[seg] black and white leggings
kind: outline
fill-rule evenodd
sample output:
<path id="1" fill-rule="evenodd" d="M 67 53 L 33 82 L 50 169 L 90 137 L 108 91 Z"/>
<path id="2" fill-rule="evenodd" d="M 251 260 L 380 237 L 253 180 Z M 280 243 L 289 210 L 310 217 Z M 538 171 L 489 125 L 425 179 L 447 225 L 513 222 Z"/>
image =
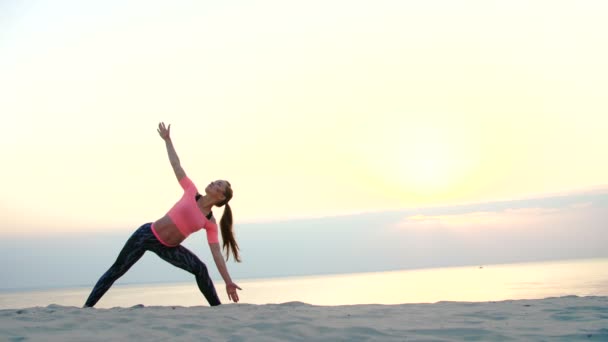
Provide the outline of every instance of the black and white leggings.
<path id="1" fill-rule="evenodd" d="M 195 276 L 199 289 L 212 307 L 221 304 L 212 281 L 208 273 L 206 265 L 194 254 L 186 248 L 180 245 L 173 247 L 169 247 L 160 243 L 151 230 L 151 223 L 146 223 L 136 230 L 127 241 L 114 263 L 110 268 L 98 281 L 85 303 L 85 307 L 93 307 L 112 285 L 117 280 L 122 276 L 149 250 L 155 253 L 161 258 L 175 266 L 191 273 Z"/>

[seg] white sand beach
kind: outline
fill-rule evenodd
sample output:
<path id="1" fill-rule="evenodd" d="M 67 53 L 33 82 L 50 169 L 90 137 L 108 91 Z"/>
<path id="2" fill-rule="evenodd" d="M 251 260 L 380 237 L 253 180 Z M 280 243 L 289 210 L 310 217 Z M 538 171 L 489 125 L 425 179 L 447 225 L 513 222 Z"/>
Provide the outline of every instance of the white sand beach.
<path id="1" fill-rule="evenodd" d="M 9 341 L 316 341 L 356 341 L 369 340 L 392 341 L 459 341 L 468 340 L 491 341 L 608 341 L 608 297 L 586 297 L 569 296 L 534 300 L 519 300 L 492 302 L 441 302 L 430 304 L 320 306 L 314 306 L 299 302 L 261 305 L 245 304 L 231 304 L 213 308 L 204 306 L 190 307 L 156 306 L 148 307 L 141 305 L 127 308 L 87 309 L 54 305 L 20 309 L 0 310 L 0 341 Z"/>

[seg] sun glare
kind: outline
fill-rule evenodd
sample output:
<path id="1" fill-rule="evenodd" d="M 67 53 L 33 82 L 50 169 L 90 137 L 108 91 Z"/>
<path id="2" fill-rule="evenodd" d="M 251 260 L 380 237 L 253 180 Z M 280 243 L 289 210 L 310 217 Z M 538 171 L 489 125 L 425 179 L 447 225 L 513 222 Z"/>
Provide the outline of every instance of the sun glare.
<path id="1" fill-rule="evenodd" d="M 409 187 L 421 192 L 434 192 L 449 186 L 454 176 L 454 164 L 448 151 L 446 146 L 437 141 L 422 141 L 407 148 L 397 162 L 397 168 L 401 175 L 401 180 Z"/>
<path id="2" fill-rule="evenodd" d="M 376 177 L 384 183 L 387 191 L 398 197 L 405 203 L 427 199 L 437 200 L 441 197 L 452 196 L 457 189 L 461 188 L 468 166 L 469 154 L 473 152 L 466 148 L 466 140 L 444 125 L 439 126 L 428 123 L 419 123 L 414 125 L 392 127 L 387 135 L 378 143 L 376 151 L 383 151 L 373 156 L 371 167 Z"/>

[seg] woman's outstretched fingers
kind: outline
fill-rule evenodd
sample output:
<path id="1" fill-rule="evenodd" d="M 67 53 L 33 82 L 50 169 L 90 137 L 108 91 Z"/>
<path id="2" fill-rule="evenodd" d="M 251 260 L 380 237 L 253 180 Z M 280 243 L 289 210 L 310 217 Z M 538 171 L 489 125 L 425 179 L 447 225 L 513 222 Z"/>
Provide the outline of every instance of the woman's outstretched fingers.
<path id="1" fill-rule="evenodd" d="M 233 302 L 237 302 L 239 301 L 239 297 L 237 292 L 237 288 L 238 290 L 242 290 L 239 286 L 233 283 L 230 283 L 226 285 L 226 288 L 229 299 L 233 301 Z"/>
<path id="2" fill-rule="evenodd" d="M 164 122 L 160 122 L 158 126 L 157 132 L 158 132 L 162 139 L 163 138 L 165 140 L 170 138 L 170 123 L 168 127 L 165 126 Z"/>

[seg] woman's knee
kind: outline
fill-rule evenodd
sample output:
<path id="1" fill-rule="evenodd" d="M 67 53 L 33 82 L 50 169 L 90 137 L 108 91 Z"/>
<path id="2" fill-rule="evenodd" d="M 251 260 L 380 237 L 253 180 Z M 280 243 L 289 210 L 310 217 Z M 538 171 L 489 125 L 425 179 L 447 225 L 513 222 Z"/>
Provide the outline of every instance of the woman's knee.
<path id="1" fill-rule="evenodd" d="M 196 269 L 197 276 L 198 275 L 207 276 L 208 278 L 208 271 L 207 267 L 204 263 L 200 262 L 195 269 Z"/>

